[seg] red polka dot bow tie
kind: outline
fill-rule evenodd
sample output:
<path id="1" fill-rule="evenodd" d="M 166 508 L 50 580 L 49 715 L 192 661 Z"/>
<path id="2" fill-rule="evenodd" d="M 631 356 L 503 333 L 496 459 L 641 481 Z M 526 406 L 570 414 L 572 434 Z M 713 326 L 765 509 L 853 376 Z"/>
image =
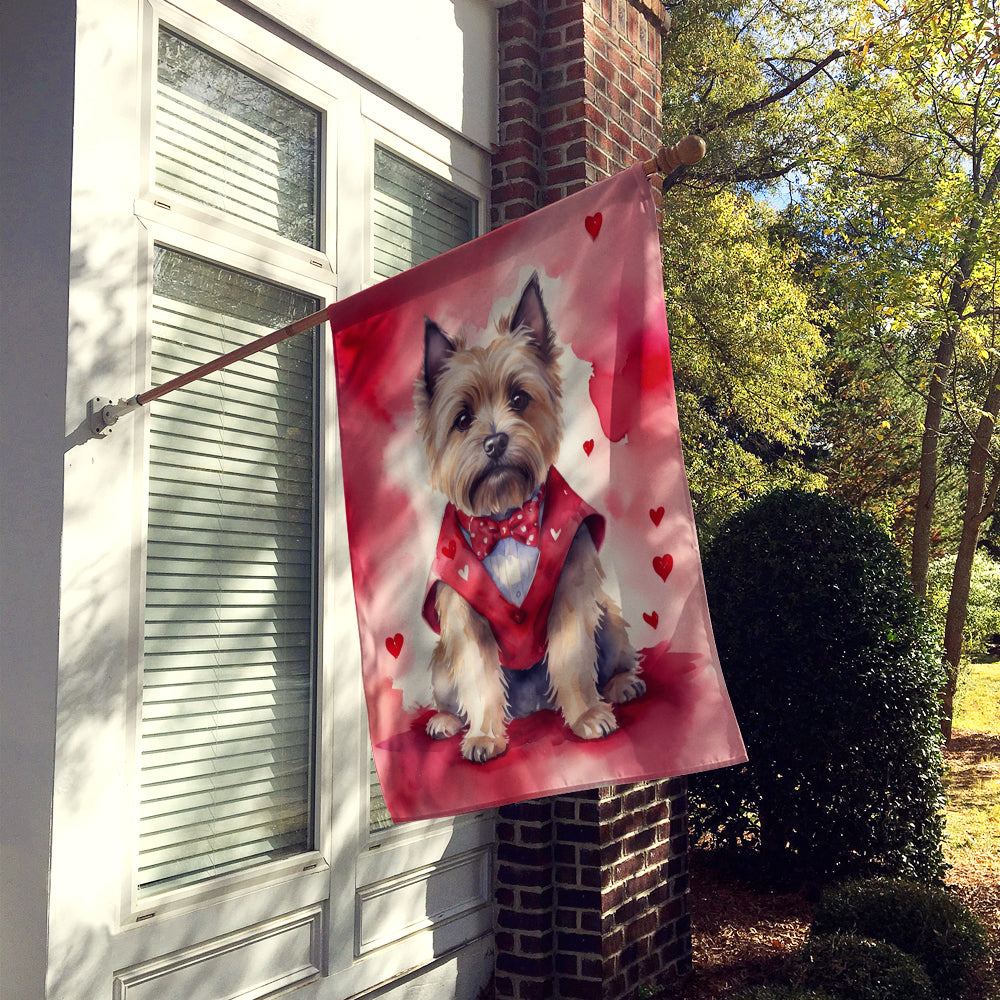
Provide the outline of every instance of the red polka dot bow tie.
<path id="1" fill-rule="evenodd" d="M 460 511 L 457 512 L 459 522 L 469 535 L 473 550 L 477 558 L 481 560 L 485 558 L 502 538 L 512 538 L 528 546 L 538 547 L 540 510 L 544 494 L 544 484 L 536 496 L 502 520 L 497 520 L 487 517 L 471 516 Z"/>

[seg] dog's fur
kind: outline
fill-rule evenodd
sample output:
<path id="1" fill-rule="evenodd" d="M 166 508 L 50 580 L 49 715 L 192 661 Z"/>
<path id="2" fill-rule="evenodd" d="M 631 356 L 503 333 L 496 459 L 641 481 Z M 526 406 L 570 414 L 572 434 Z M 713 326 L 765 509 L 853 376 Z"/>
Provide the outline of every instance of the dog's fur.
<path id="1" fill-rule="evenodd" d="M 415 387 L 416 424 L 429 462 L 431 484 L 464 513 L 481 516 L 497 515 L 522 505 L 545 479 L 559 449 L 563 428 L 559 347 L 544 305 L 537 275 L 531 276 L 513 313 L 497 321 L 495 335 L 485 347 L 468 347 L 463 339 L 449 337 L 430 318 L 425 321 L 425 362 Z M 585 739 L 603 738 L 618 728 L 612 705 L 639 697 L 646 690 L 620 609 L 603 588 L 604 573 L 588 527 L 579 527 L 560 576 L 547 626 L 547 705 L 558 709 L 574 734 Z M 441 634 L 432 658 L 431 671 L 437 711 L 426 726 L 434 739 L 449 738 L 468 726 L 460 747 L 463 758 L 480 763 L 505 753 L 508 744 L 506 728 L 511 712 L 507 697 L 509 672 L 500 665 L 497 643 L 487 621 L 450 587 L 440 584 L 435 598 Z"/>

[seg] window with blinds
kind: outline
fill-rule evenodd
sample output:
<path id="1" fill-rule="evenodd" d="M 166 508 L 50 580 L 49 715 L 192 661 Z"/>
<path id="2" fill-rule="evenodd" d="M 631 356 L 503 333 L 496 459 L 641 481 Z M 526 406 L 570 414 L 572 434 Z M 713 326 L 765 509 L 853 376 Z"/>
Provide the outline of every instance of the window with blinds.
<path id="1" fill-rule="evenodd" d="M 462 244 L 478 235 L 478 202 L 458 188 L 417 167 L 383 147 L 376 145 L 374 162 L 373 233 L 373 271 L 380 278 L 387 278 Z M 371 834 L 390 827 L 392 822 L 384 801 L 373 760 L 369 757 L 369 828 Z"/>
<path id="2" fill-rule="evenodd" d="M 155 183 L 160 190 L 173 192 L 225 213 L 230 217 L 310 247 L 318 246 L 317 218 L 320 114 L 310 107 L 161 26 L 158 37 L 158 60 L 154 136 Z"/>
<path id="3" fill-rule="evenodd" d="M 139 775 L 140 792 L 136 880 L 139 899 L 313 849 L 316 632 L 318 340 L 311 330 L 157 399 L 149 408 L 149 467 Z M 161 26 L 159 36 L 153 143 L 156 190 L 181 194 L 202 209 L 200 233 L 207 215 L 315 247 L 319 234 L 319 113 L 285 93 Z M 317 298 L 211 261 L 211 246 L 226 243 L 228 228 L 221 225 L 200 242 L 204 257 L 158 245 L 154 248 L 150 382 L 154 386 L 319 309 Z"/>
<path id="4" fill-rule="evenodd" d="M 150 460 L 141 741 L 141 793 L 138 856 L 140 894 L 187 884 L 310 849 L 314 699 L 315 413 L 315 330 L 286 341 L 168 395 L 150 407 Z M 318 308 L 315 299 L 159 246 L 154 263 L 152 378 L 156 385 Z"/>
<path id="5" fill-rule="evenodd" d="M 390 277 L 464 243 L 478 235 L 477 201 L 460 189 L 421 169 L 380 146 L 375 146 L 373 218 L 373 250 L 374 272 L 379 278 Z"/>

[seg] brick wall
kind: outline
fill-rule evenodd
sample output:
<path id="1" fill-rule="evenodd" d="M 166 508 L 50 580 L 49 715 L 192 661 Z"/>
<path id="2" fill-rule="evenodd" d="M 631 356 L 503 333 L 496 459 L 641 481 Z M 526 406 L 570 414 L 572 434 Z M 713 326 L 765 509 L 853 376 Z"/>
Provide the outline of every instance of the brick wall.
<path id="1" fill-rule="evenodd" d="M 687 897 L 687 810 L 684 778 L 601 789 L 503 807 L 498 814 L 495 899 L 496 997 L 513 1000 L 617 1000 L 631 995 L 641 985 L 678 975 L 690 968 L 691 950 Z M 493 161 L 492 221 L 496 227 L 653 155 L 661 140 L 658 116 L 660 45 L 668 18 L 660 0 L 516 0 L 499 8 L 499 134 Z"/>
<path id="2" fill-rule="evenodd" d="M 615 1000 L 629 996 L 642 984 L 665 981 L 690 969 L 691 956 L 688 902 L 686 783 L 682 778 L 599 789 L 502 807 L 497 824 L 497 868 L 495 891 L 496 997 L 523 1000 L 578 998 L 582 1000 Z"/>
<path id="3" fill-rule="evenodd" d="M 493 226 L 500 225 L 573 192 L 653 154 L 661 140 L 659 67 L 662 35 L 669 18 L 661 0 L 515 0 L 499 9 L 499 135 L 493 162 Z"/>

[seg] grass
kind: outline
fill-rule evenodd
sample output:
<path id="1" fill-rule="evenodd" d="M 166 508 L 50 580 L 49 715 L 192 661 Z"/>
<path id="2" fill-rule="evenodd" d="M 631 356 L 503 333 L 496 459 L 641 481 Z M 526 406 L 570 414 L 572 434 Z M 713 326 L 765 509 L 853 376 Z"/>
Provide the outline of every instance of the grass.
<path id="1" fill-rule="evenodd" d="M 956 701 L 953 735 L 948 748 L 949 770 L 947 781 L 947 852 L 949 862 L 956 867 L 974 859 L 977 863 L 992 862 L 1000 876 L 1000 709 L 1000 661 L 974 664 L 963 673 Z"/>
<path id="2" fill-rule="evenodd" d="M 961 673 L 956 699 L 955 727 L 964 730 L 1000 736 L 1000 660 L 975 663 Z"/>
<path id="3" fill-rule="evenodd" d="M 991 936 L 992 954 L 983 967 L 977 995 L 985 1000 L 1000 1000 L 1000 878 L 1000 660 L 973 664 L 962 673 L 956 699 L 953 733 L 945 753 L 947 764 L 946 788 L 947 796 L 945 857 L 951 867 L 946 877 L 947 884 L 982 920 Z"/>

